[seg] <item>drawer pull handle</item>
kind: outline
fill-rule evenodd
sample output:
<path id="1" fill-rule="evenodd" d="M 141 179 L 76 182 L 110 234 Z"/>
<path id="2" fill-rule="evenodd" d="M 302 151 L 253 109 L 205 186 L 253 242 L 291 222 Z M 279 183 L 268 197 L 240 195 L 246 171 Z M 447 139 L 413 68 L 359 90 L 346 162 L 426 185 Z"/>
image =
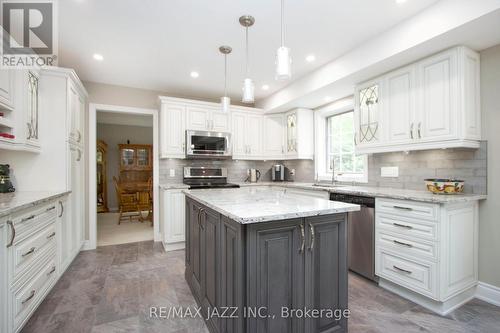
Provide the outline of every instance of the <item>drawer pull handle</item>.
<path id="1" fill-rule="evenodd" d="M 413 227 L 408 225 L 405 225 L 397 223 L 393 223 L 393 225 L 399 227 L 409 229 L 413 229 Z"/>
<path id="2" fill-rule="evenodd" d="M 394 265 L 393 264 L 393 268 L 401 272 L 409 274 L 412 274 L 412 271 L 406 270 Z"/>
<path id="3" fill-rule="evenodd" d="M 56 271 L 56 267 L 54 265 L 51 270 L 51 272 L 50 270 L 47 274 L 47 276 L 50 276 L 52 274 Z"/>
<path id="4" fill-rule="evenodd" d="M 35 218 L 35 215 L 32 215 L 28 217 L 22 219 L 21 222 L 24 222 Z"/>
<path id="5" fill-rule="evenodd" d="M 24 257 L 30 255 L 34 253 L 36 249 L 35 247 L 32 247 L 30 250 L 23 254 L 22 253 L 22 257 Z"/>
<path id="6" fill-rule="evenodd" d="M 394 243 L 400 245 L 407 247 L 411 247 L 410 248 L 414 246 L 408 243 L 401 242 L 396 240 L 393 240 Z"/>
<path id="7" fill-rule="evenodd" d="M 55 236 L 56 234 L 56 232 L 52 232 L 51 234 L 47 236 L 47 239 L 49 239 Z"/>
<path id="8" fill-rule="evenodd" d="M 35 295 L 36 291 L 34 290 L 32 290 L 29 296 L 20 303 L 24 304 L 32 299 Z"/>
<path id="9" fill-rule="evenodd" d="M 393 208 L 403 210 L 410 211 L 414 210 L 413 209 L 409 207 L 397 206 L 393 206 Z"/>
<path id="10" fill-rule="evenodd" d="M 46 212 L 53 210 L 54 208 L 55 210 L 55 206 L 53 206 L 48 208 L 47 207 Z"/>
<path id="11" fill-rule="evenodd" d="M 8 220 L 7 223 L 10 227 L 12 232 L 11 234 L 11 238 L 8 244 L 7 243 L 7 247 L 11 247 L 12 246 L 16 235 L 16 231 L 12 221 L 10 220 Z"/>

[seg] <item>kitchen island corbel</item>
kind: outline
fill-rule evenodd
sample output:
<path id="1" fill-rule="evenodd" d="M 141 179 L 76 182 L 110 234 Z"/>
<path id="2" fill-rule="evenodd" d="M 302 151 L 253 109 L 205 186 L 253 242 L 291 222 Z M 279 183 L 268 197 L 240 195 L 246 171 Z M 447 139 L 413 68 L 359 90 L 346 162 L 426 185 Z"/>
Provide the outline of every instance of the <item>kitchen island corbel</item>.
<path id="1" fill-rule="evenodd" d="M 359 206 L 286 193 L 282 190 L 272 190 L 243 188 L 237 189 L 186 191 L 186 264 L 185 277 L 198 304 L 202 307 L 203 315 L 211 332 L 347 332 L 347 247 L 346 212 L 359 210 Z"/>

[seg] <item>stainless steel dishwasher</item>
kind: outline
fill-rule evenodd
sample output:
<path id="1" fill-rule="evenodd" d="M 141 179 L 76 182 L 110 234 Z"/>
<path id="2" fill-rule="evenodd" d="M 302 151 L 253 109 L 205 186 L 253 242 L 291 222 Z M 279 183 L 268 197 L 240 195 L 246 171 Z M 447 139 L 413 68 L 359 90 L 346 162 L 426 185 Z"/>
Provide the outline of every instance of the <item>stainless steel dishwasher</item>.
<path id="1" fill-rule="evenodd" d="M 348 213 L 348 265 L 350 270 L 359 274 L 371 280 L 376 281 L 375 270 L 375 198 L 362 196 L 351 195 L 335 193 L 330 193 L 330 200 L 356 204 L 362 206 L 360 211 Z"/>

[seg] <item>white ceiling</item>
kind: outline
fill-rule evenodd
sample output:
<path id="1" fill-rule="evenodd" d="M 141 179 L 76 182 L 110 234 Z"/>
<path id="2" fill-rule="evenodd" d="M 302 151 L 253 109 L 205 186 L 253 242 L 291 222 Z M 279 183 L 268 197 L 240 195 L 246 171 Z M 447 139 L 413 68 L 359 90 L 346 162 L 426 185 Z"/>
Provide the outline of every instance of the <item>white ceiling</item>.
<path id="1" fill-rule="evenodd" d="M 129 0 L 59 0 L 59 66 L 74 68 L 82 80 L 163 91 L 176 95 L 203 98 L 216 98 L 222 95 L 223 85 L 223 58 L 218 52 L 218 47 L 223 44 L 232 45 L 233 51 L 229 59 L 229 93 L 234 100 L 240 99 L 241 85 L 244 75 L 244 31 L 238 22 L 239 15 L 250 14 L 256 18 L 256 23 L 249 31 L 251 73 L 256 85 L 256 98 L 261 99 L 286 86 L 289 82 L 278 83 L 274 79 L 274 55 L 279 43 L 279 24 L 280 0 L 274 0 L 191 0 L 149 0 L 145 1 Z M 397 4 L 395 0 L 305 0 L 297 1 L 285 0 L 286 32 L 286 45 L 292 49 L 294 80 L 377 36 L 398 23 L 414 15 L 439 0 L 408 0 L 403 4 Z M 313 63 L 306 63 L 305 56 L 314 53 L 317 60 Z M 103 54 L 105 60 L 99 63 L 93 59 L 93 53 Z M 201 73 L 199 79 L 193 79 L 188 75 L 192 69 Z M 271 87 L 267 92 L 260 89 L 264 83 Z"/>

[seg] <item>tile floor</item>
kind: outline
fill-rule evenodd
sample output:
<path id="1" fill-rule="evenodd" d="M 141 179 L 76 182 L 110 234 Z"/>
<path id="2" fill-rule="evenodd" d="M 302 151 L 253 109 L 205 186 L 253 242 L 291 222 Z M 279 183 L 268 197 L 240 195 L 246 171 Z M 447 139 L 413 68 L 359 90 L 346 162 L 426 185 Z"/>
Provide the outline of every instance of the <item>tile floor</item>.
<path id="1" fill-rule="evenodd" d="M 184 279 L 184 251 L 164 252 L 160 243 L 144 242 L 101 247 L 94 251 L 81 252 L 26 325 L 22 332 L 34 332 L 38 333 L 53 332 L 76 333 L 99 332 L 109 333 L 120 332 L 138 332 L 189 333 L 208 332 L 201 319 L 179 319 L 173 320 L 149 318 L 149 306 L 195 306 L 194 300 Z M 349 321 L 349 332 L 377 333 L 422 332 L 482 332 L 487 333 L 500 332 L 500 308 L 475 299 L 446 317 L 440 317 L 410 302 L 382 289 L 358 276 L 351 274 L 349 280 L 349 307 L 351 311 L 351 317 Z"/>

